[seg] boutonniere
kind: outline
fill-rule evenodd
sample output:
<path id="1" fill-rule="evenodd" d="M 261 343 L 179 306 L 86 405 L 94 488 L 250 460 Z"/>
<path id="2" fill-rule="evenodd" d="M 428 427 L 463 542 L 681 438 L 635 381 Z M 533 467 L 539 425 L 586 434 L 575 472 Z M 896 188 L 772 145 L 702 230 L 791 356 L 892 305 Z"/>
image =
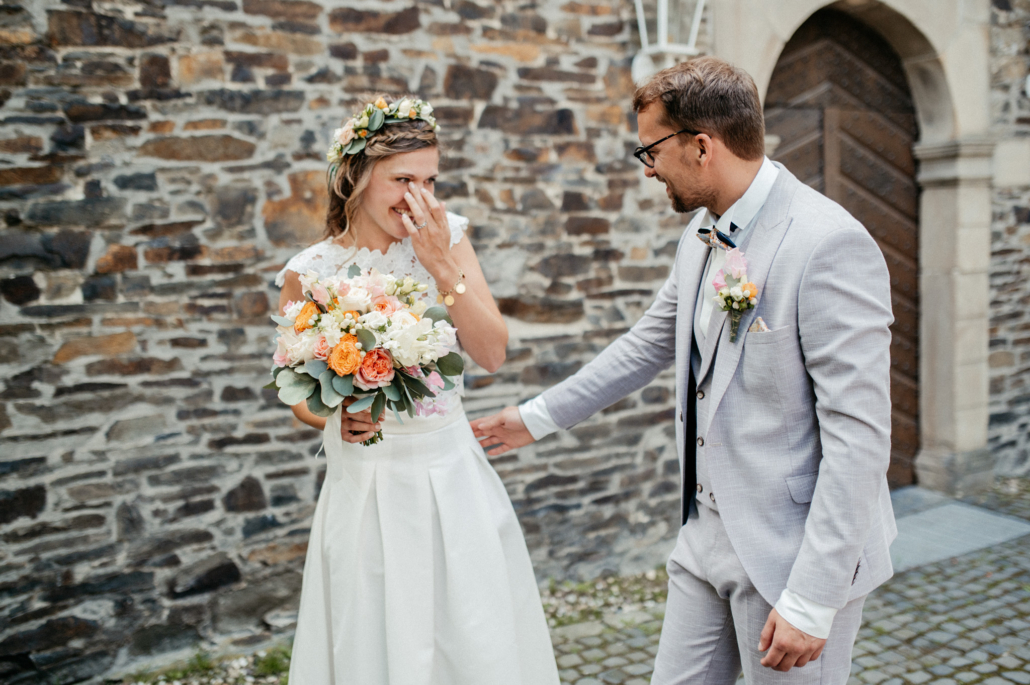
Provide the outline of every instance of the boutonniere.
<path id="1" fill-rule="evenodd" d="M 727 251 L 726 260 L 722 269 L 718 271 L 713 280 L 713 285 L 717 293 L 714 299 L 715 304 L 723 311 L 728 311 L 731 325 L 730 343 L 736 342 L 740 322 L 744 312 L 756 306 L 758 290 L 756 285 L 748 280 L 747 273 L 747 261 L 743 253 L 738 248 Z"/>

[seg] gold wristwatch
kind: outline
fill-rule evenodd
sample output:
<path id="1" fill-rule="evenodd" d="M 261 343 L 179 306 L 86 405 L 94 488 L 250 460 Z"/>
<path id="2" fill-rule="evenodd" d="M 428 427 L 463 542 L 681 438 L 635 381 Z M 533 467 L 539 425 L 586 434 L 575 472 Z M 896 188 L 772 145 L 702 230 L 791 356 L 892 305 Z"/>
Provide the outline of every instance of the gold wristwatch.
<path id="1" fill-rule="evenodd" d="M 459 267 L 459 277 L 452 289 L 439 293 L 437 297 L 437 303 L 451 306 L 455 303 L 455 299 L 452 293 L 456 293 L 460 295 L 465 293 L 466 287 L 463 281 L 464 281 L 465 276 L 463 272 Z"/>

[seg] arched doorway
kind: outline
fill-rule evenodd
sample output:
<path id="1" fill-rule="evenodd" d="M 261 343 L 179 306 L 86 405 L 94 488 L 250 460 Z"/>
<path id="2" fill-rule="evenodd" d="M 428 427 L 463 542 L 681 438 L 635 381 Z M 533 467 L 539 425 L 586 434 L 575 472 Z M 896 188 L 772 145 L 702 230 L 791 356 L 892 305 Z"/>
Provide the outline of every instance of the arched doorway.
<path id="1" fill-rule="evenodd" d="M 869 230 L 883 252 L 890 272 L 895 323 L 891 329 L 892 452 L 888 480 L 892 488 L 915 482 L 915 460 L 920 448 L 919 404 L 919 195 L 913 146 L 918 137 L 916 111 L 900 56 L 876 31 L 840 10 L 824 9 L 812 15 L 785 45 L 770 79 L 765 106 L 767 133 L 781 138 L 773 158 L 791 170 L 799 179 L 841 204 Z"/>

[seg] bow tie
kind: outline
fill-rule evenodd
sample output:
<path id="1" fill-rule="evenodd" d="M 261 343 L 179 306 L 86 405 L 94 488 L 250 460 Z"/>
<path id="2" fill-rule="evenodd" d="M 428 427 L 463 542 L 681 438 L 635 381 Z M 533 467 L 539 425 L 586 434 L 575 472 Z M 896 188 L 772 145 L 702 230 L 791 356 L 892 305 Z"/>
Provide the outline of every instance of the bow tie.
<path id="1" fill-rule="evenodd" d="M 736 244 L 729 236 L 722 232 L 717 230 L 714 227 L 710 228 L 704 228 L 698 229 L 697 236 L 703 243 L 714 249 L 730 250 L 736 248 Z M 730 227 L 731 232 L 737 229 L 736 225 L 731 222 Z"/>

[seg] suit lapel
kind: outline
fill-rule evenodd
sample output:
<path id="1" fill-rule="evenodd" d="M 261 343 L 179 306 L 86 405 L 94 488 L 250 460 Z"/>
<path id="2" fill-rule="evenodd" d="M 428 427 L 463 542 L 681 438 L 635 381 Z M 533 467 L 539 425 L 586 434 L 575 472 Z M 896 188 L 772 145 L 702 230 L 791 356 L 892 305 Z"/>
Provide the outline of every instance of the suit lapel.
<path id="1" fill-rule="evenodd" d="M 708 414 L 709 424 L 714 416 L 720 402 L 726 391 L 738 365 L 748 330 L 760 306 L 768 276 L 776 254 L 790 224 L 785 213 L 798 181 L 785 169 L 781 169 L 780 174 L 763 209 L 759 215 L 746 244 L 741 249 L 748 263 L 748 277 L 759 289 L 756 306 L 744 313 L 741 320 L 736 341 L 730 344 L 730 326 L 725 323 L 729 313 L 723 312 L 723 322 L 716 344 L 722 348 L 717 361 L 714 365 L 712 384 L 712 406 Z"/>

